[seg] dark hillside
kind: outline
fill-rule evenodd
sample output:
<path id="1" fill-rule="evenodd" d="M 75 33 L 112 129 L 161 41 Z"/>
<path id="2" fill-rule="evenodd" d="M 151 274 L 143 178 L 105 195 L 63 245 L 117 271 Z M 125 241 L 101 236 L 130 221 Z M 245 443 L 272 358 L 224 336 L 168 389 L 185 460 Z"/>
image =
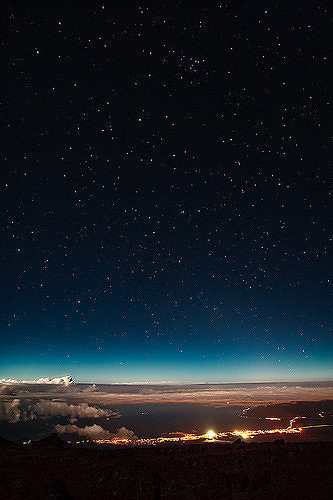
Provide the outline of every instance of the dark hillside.
<path id="1" fill-rule="evenodd" d="M 1 472 L 0 483 L 0 497 L 4 499 L 50 498 L 99 499 L 210 499 L 224 498 L 229 499 L 332 499 L 333 483 L 333 442 L 314 442 L 290 443 L 279 440 L 275 443 L 244 443 L 229 445 L 213 443 L 144 448 L 120 449 L 107 450 L 60 447 L 51 440 L 46 440 L 38 446 L 30 446 L 2 449 L 0 463 Z"/>

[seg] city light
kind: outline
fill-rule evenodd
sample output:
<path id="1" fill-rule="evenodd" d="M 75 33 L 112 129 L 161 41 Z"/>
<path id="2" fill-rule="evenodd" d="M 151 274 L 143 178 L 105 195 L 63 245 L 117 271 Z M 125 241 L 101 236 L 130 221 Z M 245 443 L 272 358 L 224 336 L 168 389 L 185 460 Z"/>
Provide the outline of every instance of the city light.
<path id="1" fill-rule="evenodd" d="M 218 436 L 217 435 L 213 430 L 212 430 L 209 430 L 206 434 L 205 436 L 209 439 L 213 439 Z"/>
<path id="2" fill-rule="evenodd" d="M 270 435 L 279 434 L 299 434 L 303 431 L 303 427 L 293 426 L 298 419 L 304 419 L 307 417 L 298 416 L 292 418 L 289 422 L 289 426 L 285 428 L 265 429 L 243 430 L 226 431 L 217 433 L 211 429 L 204 434 L 200 435 L 191 433 L 191 434 L 179 432 L 173 433 L 169 433 L 172 435 L 152 438 L 140 438 L 135 440 L 114 438 L 112 439 L 97 439 L 89 441 L 96 444 L 107 445 L 123 445 L 146 446 L 152 446 L 167 443 L 179 443 L 211 440 L 218 441 L 220 440 L 224 442 L 228 441 L 232 442 L 234 438 L 252 439 L 256 436 Z M 310 427 L 319 427 L 317 426 L 307 426 Z"/>

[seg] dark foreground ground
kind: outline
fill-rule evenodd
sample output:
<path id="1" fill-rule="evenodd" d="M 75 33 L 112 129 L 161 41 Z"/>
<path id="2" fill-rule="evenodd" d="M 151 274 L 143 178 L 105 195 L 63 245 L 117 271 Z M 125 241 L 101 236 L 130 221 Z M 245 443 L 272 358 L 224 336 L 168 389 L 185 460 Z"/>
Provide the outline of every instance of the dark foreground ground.
<path id="1" fill-rule="evenodd" d="M 215 443 L 174 445 L 154 448 L 102 450 L 64 447 L 56 439 L 48 438 L 42 443 L 29 446 L 0 446 L 0 499 L 7 499 L 133 499 L 291 499 L 308 499 L 317 500 L 333 498 L 333 442 L 273 443 L 241 443 L 228 445 Z"/>

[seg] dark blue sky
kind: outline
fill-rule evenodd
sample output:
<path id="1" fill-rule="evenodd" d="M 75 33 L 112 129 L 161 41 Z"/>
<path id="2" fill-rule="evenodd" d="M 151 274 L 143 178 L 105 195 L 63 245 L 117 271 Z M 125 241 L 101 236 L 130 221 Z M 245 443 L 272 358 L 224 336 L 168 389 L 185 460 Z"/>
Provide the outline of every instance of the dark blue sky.
<path id="1" fill-rule="evenodd" d="M 7 2 L 5 47 L 8 61 L 1 101 L 5 118 L 1 149 L 1 338 L 0 375 L 21 378 L 70 374 L 79 381 L 187 380 L 191 381 L 332 380 L 331 279 L 330 161 L 328 123 L 330 99 L 328 54 L 329 36 L 327 2 L 281 6 L 281 2 L 256 3 L 254 8 L 244 3 L 186 2 L 140 2 L 125 10 L 123 2 L 38 2 L 28 10 L 21 2 Z"/>

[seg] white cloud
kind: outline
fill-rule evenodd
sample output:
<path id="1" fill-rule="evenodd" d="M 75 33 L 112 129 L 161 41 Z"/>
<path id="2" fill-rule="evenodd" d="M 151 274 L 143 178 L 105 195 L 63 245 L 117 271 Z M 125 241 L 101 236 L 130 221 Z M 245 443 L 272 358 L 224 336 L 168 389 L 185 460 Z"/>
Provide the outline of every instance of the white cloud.
<path id="1" fill-rule="evenodd" d="M 119 413 L 115 412 L 111 410 L 93 406 L 90 406 L 86 403 L 77 404 L 77 405 L 64 402 L 51 401 L 46 399 L 40 399 L 37 403 L 32 406 L 34 413 L 40 416 L 68 416 L 75 419 L 80 418 L 92 418 L 115 417 L 120 417 Z"/>
<path id="2" fill-rule="evenodd" d="M 60 434 L 76 434 L 80 436 L 85 437 L 89 439 L 107 439 L 111 440 L 114 436 L 109 431 L 100 426 L 96 424 L 90 425 L 92 426 L 79 427 L 76 425 L 71 424 L 65 425 L 61 425 L 59 424 L 55 426 L 55 430 Z"/>
<path id="3" fill-rule="evenodd" d="M 96 424 L 90 426 L 80 427 L 72 424 L 64 425 L 59 424 L 55 426 L 55 430 L 60 434 L 76 434 L 80 436 L 85 437 L 89 439 L 106 439 L 110 440 L 115 439 L 126 439 L 134 441 L 138 439 L 134 432 L 124 427 L 122 427 L 118 430 L 116 434 L 111 434 L 111 432 Z"/>
<path id="4" fill-rule="evenodd" d="M 16 379 L 4 379 L 6 378 L 0 379 L 0 383 L 7 384 L 41 384 L 62 385 L 67 386 L 74 385 L 74 381 L 71 376 L 67 375 L 67 376 L 53 378 L 53 379 L 46 377 L 48 378 L 40 378 L 36 380 L 24 380 L 20 381 Z"/>

